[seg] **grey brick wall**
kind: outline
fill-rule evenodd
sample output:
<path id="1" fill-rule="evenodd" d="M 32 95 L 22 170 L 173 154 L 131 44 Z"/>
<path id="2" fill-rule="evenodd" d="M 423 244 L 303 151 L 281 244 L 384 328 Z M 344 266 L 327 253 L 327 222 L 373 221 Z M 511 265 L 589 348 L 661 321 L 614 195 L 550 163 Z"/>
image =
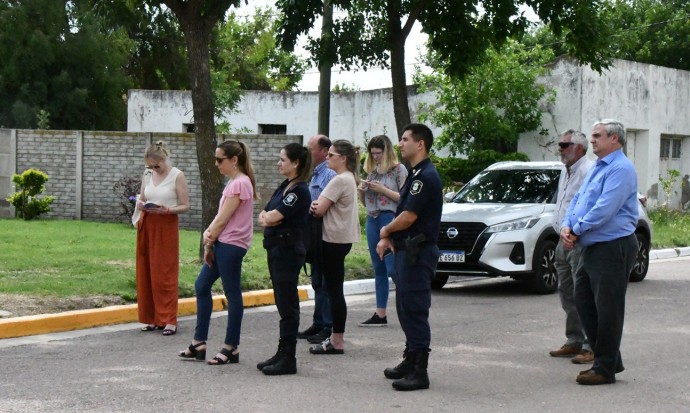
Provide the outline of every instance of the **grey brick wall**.
<path id="1" fill-rule="evenodd" d="M 20 173 L 29 168 L 38 168 L 49 175 L 45 194 L 57 197 L 46 217 L 66 219 L 80 219 L 103 222 L 125 222 L 117 194 L 113 192 L 113 185 L 125 177 L 140 177 L 144 171 L 144 153 L 147 146 L 162 139 L 168 145 L 172 164 L 184 172 L 188 182 L 190 193 L 190 212 L 181 215 L 180 227 L 190 229 L 201 229 L 201 189 L 203 184 L 199 176 L 194 134 L 113 132 L 16 130 L 16 173 Z M 274 190 L 284 178 L 277 171 L 277 162 L 280 149 L 289 142 L 302 142 L 302 136 L 270 135 L 222 135 L 218 139 L 239 139 L 248 146 L 254 167 L 257 183 L 257 189 L 262 199 L 256 203 L 255 217 L 265 204 Z M 81 180 L 81 192 L 76 188 Z M 81 198 L 81 205 L 76 204 Z M 80 142 L 82 150 L 79 154 Z"/>

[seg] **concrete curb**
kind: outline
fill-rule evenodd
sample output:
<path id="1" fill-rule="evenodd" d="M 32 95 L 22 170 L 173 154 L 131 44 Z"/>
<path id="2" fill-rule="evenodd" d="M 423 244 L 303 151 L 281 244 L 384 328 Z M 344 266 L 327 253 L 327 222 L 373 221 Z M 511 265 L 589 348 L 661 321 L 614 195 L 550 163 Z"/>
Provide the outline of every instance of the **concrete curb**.
<path id="1" fill-rule="evenodd" d="M 97 309 L 70 311 L 59 313 L 0 319 L 0 339 L 10 338 L 75 330 L 108 325 L 134 322 L 138 321 L 137 304 L 113 306 Z M 243 293 L 244 307 L 251 307 L 275 304 L 272 289 Z M 346 281 L 343 286 L 345 295 L 352 295 L 370 293 L 375 291 L 375 284 L 373 279 Z M 680 247 L 678 248 L 655 250 L 650 251 L 650 260 L 667 259 L 690 256 L 690 247 Z M 196 303 L 195 298 L 185 298 L 179 300 L 179 316 L 191 315 L 196 313 Z M 298 287 L 300 301 L 310 300 L 314 299 L 314 292 L 311 286 L 302 286 Z M 228 307 L 224 296 L 218 295 L 213 298 L 214 303 L 213 310 L 218 311 Z M 390 281 L 391 289 L 394 289 L 394 284 Z"/>
<path id="2" fill-rule="evenodd" d="M 137 303 L 128 305 L 112 306 L 96 309 L 80 310 L 51 314 L 47 314 L 0 319 L 0 339 L 75 330 L 114 324 L 136 322 L 138 318 Z M 242 293 L 245 308 L 275 304 L 272 289 Z M 178 307 L 178 315 L 183 316 L 196 314 L 196 298 L 184 298 L 179 300 Z M 227 302 L 224 295 L 213 296 L 213 310 L 217 311 L 227 308 Z M 298 292 L 300 301 L 309 300 L 306 287 L 299 287 Z"/>
<path id="3" fill-rule="evenodd" d="M 678 258 L 676 257 L 690 256 L 690 247 L 678 247 L 678 248 L 655 250 L 650 250 L 650 260 L 661 259 Z"/>

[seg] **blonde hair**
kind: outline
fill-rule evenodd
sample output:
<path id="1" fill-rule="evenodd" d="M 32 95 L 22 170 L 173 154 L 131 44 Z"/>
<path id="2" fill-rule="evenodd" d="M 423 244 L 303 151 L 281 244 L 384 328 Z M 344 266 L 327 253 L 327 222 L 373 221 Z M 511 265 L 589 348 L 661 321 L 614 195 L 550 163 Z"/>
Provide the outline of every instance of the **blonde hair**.
<path id="1" fill-rule="evenodd" d="M 169 154 L 169 150 L 168 152 L 167 145 L 162 141 L 157 141 L 156 143 L 151 145 L 146 149 L 145 154 L 145 159 L 149 158 L 155 160 L 159 162 L 168 162 Z"/>
<path id="2" fill-rule="evenodd" d="M 376 170 L 377 166 L 377 162 L 371 155 L 371 150 L 374 148 L 381 149 L 383 153 L 379 163 L 380 169 L 379 173 L 385 173 L 396 167 L 399 163 L 395 153 L 393 149 L 393 145 L 389 138 L 385 135 L 379 135 L 372 138 L 367 145 L 367 153 L 364 168 L 365 172 L 370 173 Z"/>

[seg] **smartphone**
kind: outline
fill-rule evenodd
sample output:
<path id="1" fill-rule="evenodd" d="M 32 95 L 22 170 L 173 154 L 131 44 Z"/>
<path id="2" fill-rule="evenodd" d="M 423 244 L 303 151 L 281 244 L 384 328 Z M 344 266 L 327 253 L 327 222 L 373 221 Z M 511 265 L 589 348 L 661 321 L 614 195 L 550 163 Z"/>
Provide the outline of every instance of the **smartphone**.
<path id="1" fill-rule="evenodd" d="M 386 249 L 384 252 L 383 256 L 384 258 L 387 257 L 393 253 L 394 252 L 390 249 Z"/>
<path id="2" fill-rule="evenodd" d="M 151 202 L 144 204 L 144 209 L 160 208 L 158 207 L 160 206 L 154 203 L 149 203 Z"/>

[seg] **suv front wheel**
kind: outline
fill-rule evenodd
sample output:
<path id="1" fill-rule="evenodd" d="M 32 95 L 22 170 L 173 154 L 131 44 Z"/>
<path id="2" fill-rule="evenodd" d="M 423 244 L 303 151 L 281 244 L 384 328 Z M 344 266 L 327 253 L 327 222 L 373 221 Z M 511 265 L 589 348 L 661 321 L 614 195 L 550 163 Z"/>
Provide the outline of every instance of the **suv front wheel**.
<path id="1" fill-rule="evenodd" d="M 553 293 L 557 290 L 558 284 L 558 279 L 555 264 L 555 253 L 557 244 L 552 240 L 546 239 L 535 249 L 536 253 L 533 262 L 534 275 L 529 279 L 530 287 L 535 293 L 542 294 L 548 294 Z"/>
<path id="2" fill-rule="evenodd" d="M 637 255 L 633 269 L 629 278 L 630 282 L 641 282 L 646 276 L 648 271 L 649 263 L 650 242 L 646 235 L 639 231 L 635 233 L 638 243 L 638 248 Z"/>

